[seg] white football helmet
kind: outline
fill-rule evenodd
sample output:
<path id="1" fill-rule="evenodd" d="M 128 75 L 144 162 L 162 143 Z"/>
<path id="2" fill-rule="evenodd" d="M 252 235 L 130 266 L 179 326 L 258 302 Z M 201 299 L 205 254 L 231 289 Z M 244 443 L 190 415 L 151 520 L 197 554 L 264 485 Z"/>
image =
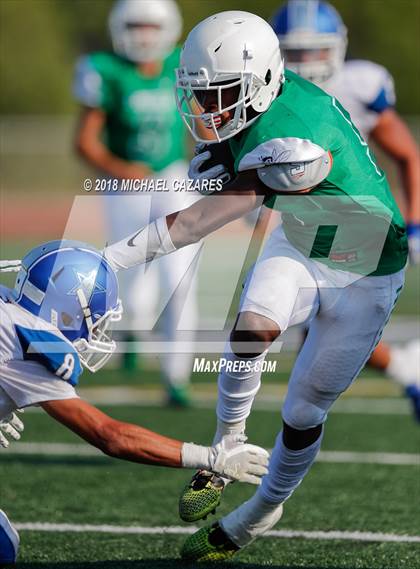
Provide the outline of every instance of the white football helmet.
<path id="1" fill-rule="evenodd" d="M 118 0 L 114 5 L 109 16 L 109 28 L 114 50 L 119 55 L 137 63 L 160 60 L 170 53 L 181 36 L 182 28 L 182 18 L 176 2 L 172 0 Z"/>
<path id="2" fill-rule="evenodd" d="M 225 11 L 207 18 L 198 24 L 189 34 L 182 50 L 180 68 L 176 70 L 177 79 L 176 88 L 176 98 L 179 111 L 195 140 L 208 143 L 216 143 L 232 137 L 255 121 L 259 115 L 254 113 L 246 113 L 249 108 L 259 113 L 266 111 L 276 96 L 284 79 L 284 66 L 280 51 L 278 38 L 268 23 L 257 15 L 242 11 Z M 199 99 L 205 95 L 204 91 L 212 91 L 217 104 L 217 112 L 204 112 Z M 238 91 L 236 102 L 225 107 L 223 101 L 227 90 L 236 87 Z M 211 140 L 201 138 L 199 130 L 200 119 L 212 133 L 215 139 Z M 227 123 L 222 125 L 220 115 L 227 111 L 233 112 L 233 116 Z"/>

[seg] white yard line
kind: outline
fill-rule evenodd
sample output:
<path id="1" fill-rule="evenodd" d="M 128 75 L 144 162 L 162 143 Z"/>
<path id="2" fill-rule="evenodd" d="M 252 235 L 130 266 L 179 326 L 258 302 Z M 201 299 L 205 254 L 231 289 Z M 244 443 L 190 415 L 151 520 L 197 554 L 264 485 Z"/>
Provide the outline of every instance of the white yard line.
<path id="1" fill-rule="evenodd" d="M 317 462 L 342 463 L 366 463 L 375 464 L 398 465 L 402 466 L 409 465 L 420 466 L 420 454 L 398 453 L 362 452 L 340 451 L 322 451 L 318 455 Z M 91 457 L 104 456 L 100 451 L 93 447 L 87 445 L 63 443 L 51 443 L 19 442 L 13 444 L 7 449 L 2 449 L 0 453 L 18 455 L 65 456 Z"/>
<path id="2" fill-rule="evenodd" d="M 376 464 L 399 465 L 411 465 L 420 466 L 420 454 L 396 453 L 364 452 L 342 451 L 320 451 L 317 460 L 320 462 L 345 463 L 365 463 Z"/>
<path id="3" fill-rule="evenodd" d="M 335 403 L 330 412 L 339 414 L 400 415 L 407 415 L 412 413 L 410 403 L 406 398 L 394 396 L 401 393 L 399 387 L 388 380 L 368 380 L 364 378 L 360 378 L 349 391 Z M 94 405 L 122 405 L 154 406 L 161 407 L 164 401 L 163 391 L 161 387 L 153 385 L 144 385 L 143 387 L 133 386 L 115 386 L 85 387 L 80 389 L 80 395 Z M 263 384 L 255 400 L 254 409 L 265 411 L 280 411 L 286 392 L 287 384 Z M 217 399 L 217 391 L 215 383 L 192 384 L 192 397 L 194 405 L 203 409 L 214 409 Z"/>
<path id="4" fill-rule="evenodd" d="M 120 407 L 132 406 L 164 408 L 163 393 L 161 389 L 147 388 L 143 389 L 122 387 L 108 387 L 104 388 L 89 388 L 80 390 L 80 395 L 92 404 L 97 406 Z M 329 413 L 338 414 L 394 415 L 412 415 L 410 403 L 406 398 L 384 397 L 370 397 L 345 397 L 337 401 Z M 281 387 L 258 395 L 252 408 L 261 411 L 280 412 L 286 390 Z M 215 409 L 217 397 L 215 389 L 211 389 L 193 390 L 193 402 L 195 407 L 201 409 Z M 42 409 L 38 407 L 31 407 L 26 409 L 26 413 L 43 413 Z"/>
<path id="5" fill-rule="evenodd" d="M 80 444 L 58 443 L 42 443 L 16 442 L 6 449 L 0 449 L 3 454 L 22 455 L 56 456 L 90 457 L 105 456 L 101 451 L 91 446 Z"/>
<path id="6" fill-rule="evenodd" d="M 31 523 L 14 523 L 16 530 L 25 531 L 56 532 L 84 532 L 141 535 L 169 534 L 180 535 L 188 535 L 197 531 L 198 527 L 164 526 L 160 527 L 126 526 L 78 524 L 61 524 L 35 522 Z M 353 531 L 355 532 L 343 531 L 311 531 L 289 530 L 285 529 L 268 531 L 263 537 L 280 538 L 300 538 L 316 540 L 350 540 L 370 542 L 389 542 L 412 543 L 420 543 L 420 536 L 413 536 L 383 533 Z"/>

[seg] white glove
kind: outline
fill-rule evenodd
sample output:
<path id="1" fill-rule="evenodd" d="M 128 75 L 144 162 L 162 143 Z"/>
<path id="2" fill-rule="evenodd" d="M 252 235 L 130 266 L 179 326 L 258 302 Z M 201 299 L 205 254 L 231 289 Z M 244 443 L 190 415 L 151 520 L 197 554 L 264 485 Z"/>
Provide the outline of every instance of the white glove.
<path id="1" fill-rule="evenodd" d="M 14 440 L 19 440 L 24 429 L 24 423 L 19 419 L 15 413 L 12 413 L 0 421 L 0 446 L 6 448 L 8 447 L 10 443 L 7 437 Z"/>
<path id="2" fill-rule="evenodd" d="M 215 179 L 225 172 L 225 168 L 223 164 L 218 164 L 213 166 L 206 170 L 201 170 L 201 166 L 209 159 L 212 157 L 210 151 L 206 151 L 197 154 L 193 157 L 190 163 L 188 173 L 188 178 L 195 180 L 211 179 Z M 199 151 L 199 147 L 197 150 Z"/>
<path id="3" fill-rule="evenodd" d="M 184 443 L 182 450 L 182 463 L 184 467 L 202 469 L 212 471 L 224 477 L 234 480 L 256 484 L 261 484 L 261 477 L 268 473 L 268 468 L 269 453 L 264 448 L 249 444 L 244 444 L 246 437 L 241 435 L 227 435 L 222 438 L 221 442 L 213 447 L 203 447 L 189 443 Z"/>
<path id="4" fill-rule="evenodd" d="M 3 285 L 0 285 L 0 299 L 1 299 L 5 302 L 13 302 L 15 299 L 13 290 Z"/>
<path id="5" fill-rule="evenodd" d="M 268 469 L 269 453 L 264 449 L 255 445 L 249 444 L 244 444 L 247 439 L 245 435 L 239 434 L 237 435 L 227 435 L 222 438 L 221 442 L 212 448 L 214 460 L 212 460 L 210 469 L 216 473 L 231 479 L 254 484 L 261 484 L 261 477 L 268 473 Z"/>

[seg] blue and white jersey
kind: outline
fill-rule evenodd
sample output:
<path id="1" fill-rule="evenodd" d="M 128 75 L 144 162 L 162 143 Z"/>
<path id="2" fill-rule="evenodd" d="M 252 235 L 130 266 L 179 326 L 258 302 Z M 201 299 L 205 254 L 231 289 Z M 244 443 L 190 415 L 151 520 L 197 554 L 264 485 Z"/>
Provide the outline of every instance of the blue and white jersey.
<path id="1" fill-rule="evenodd" d="M 353 121 L 363 137 L 367 139 L 379 120 L 380 114 L 387 109 L 393 107 L 396 99 L 393 79 L 387 70 L 382 66 L 367 60 L 351 60 L 345 62 L 341 69 L 326 83 L 322 85 L 323 89 L 338 99 L 339 101 L 350 114 Z"/>
<path id="2" fill-rule="evenodd" d="M 0 419 L 15 409 L 33 405 L 44 401 L 68 399 L 78 397 L 75 390 L 82 369 L 78 354 L 72 345 L 61 333 L 57 328 L 32 314 L 16 304 L 7 303 L 0 299 Z"/>

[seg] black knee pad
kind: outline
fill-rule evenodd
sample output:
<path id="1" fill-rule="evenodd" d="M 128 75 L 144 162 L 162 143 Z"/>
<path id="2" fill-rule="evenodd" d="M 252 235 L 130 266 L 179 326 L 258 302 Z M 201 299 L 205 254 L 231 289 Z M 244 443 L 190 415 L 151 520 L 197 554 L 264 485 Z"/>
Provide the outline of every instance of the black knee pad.
<path id="1" fill-rule="evenodd" d="M 262 354 L 266 349 L 266 345 L 270 343 L 265 332 L 263 331 L 241 330 L 234 330 L 231 332 L 230 341 L 232 350 L 238 357 L 247 358 L 255 358 Z"/>
<path id="2" fill-rule="evenodd" d="M 283 442 L 286 447 L 291 450 L 301 450 L 313 444 L 320 436 L 322 432 L 323 424 L 318 425 L 314 427 L 304 430 L 298 430 L 288 425 L 283 421 Z"/>

